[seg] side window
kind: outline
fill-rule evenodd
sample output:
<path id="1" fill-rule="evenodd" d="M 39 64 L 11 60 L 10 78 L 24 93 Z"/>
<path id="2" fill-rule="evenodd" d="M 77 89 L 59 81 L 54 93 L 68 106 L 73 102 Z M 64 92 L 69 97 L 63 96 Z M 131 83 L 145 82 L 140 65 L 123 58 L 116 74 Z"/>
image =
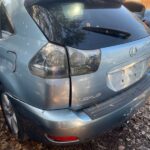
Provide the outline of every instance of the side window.
<path id="1" fill-rule="evenodd" d="M 6 13 L 6 11 L 5 7 L 1 4 L 1 15 L 0 13 L 1 17 L 0 16 L 1 20 L 1 37 L 2 39 L 5 38 L 3 39 L 7 38 L 13 34 L 14 32 L 13 28 Z"/>

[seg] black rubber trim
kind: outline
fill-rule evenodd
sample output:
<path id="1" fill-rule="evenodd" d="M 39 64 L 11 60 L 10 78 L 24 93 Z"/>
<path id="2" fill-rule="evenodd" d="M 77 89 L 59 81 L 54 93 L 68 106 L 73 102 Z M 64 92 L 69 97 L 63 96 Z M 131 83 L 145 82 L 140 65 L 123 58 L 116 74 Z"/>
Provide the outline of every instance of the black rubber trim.
<path id="1" fill-rule="evenodd" d="M 120 108 L 129 103 L 134 99 L 139 96 L 149 88 L 150 88 L 150 77 L 146 77 L 132 87 L 126 91 L 125 91 L 121 94 L 115 97 L 110 99 L 107 101 L 103 103 L 97 104 L 85 109 L 84 108 L 84 112 L 88 114 L 92 119 L 96 119 L 108 114 Z"/>
<path id="2" fill-rule="evenodd" d="M 70 85 L 69 90 L 69 107 L 71 107 L 72 101 L 72 84 L 71 71 L 70 61 L 69 57 L 69 53 L 67 47 L 65 47 L 67 57 L 68 65 L 68 69 L 69 81 Z"/>

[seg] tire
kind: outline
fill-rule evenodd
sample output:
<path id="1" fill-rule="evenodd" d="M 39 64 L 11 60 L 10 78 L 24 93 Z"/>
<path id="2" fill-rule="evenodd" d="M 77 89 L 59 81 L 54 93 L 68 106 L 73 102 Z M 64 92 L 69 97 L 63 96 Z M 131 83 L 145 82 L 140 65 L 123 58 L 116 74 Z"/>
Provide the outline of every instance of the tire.
<path id="1" fill-rule="evenodd" d="M 19 118 L 16 113 L 14 108 L 10 100 L 9 101 L 9 97 L 5 93 L 4 91 L 1 95 L 1 102 L 0 100 L 2 110 L 5 120 L 6 124 L 8 127 L 8 128 L 10 131 L 14 136 L 15 137 L 20 141 L 18 142 L 22 142 L 26 139 L 24 138 L 25 136 L 24 131 L 20 123 Z"/>

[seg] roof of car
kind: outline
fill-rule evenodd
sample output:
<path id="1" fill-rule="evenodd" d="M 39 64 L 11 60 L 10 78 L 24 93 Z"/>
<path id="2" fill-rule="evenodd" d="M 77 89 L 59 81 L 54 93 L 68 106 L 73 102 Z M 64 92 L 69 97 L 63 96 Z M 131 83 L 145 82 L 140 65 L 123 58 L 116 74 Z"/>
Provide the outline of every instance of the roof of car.
<path id="1" fill-rule="evenodd" d="M 33 5 L 38 3 L 51 2 L 67 2 L 71 1 L 70 2 L 76 1 L 80 1 L 83 2 L 81 1 L 86 2 L 101 2 L 106 3 L 104 2 L 109 2 L 114 3 L 112 2 L 118 3 L 122 3 L 126 0 L 25 0 L 25 6 L 29 7 Z"/>

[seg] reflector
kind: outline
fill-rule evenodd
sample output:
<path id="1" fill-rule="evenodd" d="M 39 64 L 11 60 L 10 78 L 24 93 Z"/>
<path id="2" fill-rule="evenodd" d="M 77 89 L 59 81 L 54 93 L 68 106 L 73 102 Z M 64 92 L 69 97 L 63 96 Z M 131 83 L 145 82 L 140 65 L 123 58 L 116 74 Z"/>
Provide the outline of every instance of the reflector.
<path id="1" fill-rule="evenodd" d="M 77 137 L 73 136 L 53 136 L 47 135 L 47 138 L 50 140 L 60 142 L 69 142 L 78 141 L 79 139 Z"/>

